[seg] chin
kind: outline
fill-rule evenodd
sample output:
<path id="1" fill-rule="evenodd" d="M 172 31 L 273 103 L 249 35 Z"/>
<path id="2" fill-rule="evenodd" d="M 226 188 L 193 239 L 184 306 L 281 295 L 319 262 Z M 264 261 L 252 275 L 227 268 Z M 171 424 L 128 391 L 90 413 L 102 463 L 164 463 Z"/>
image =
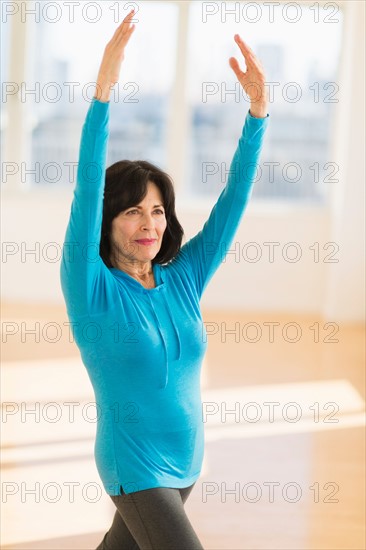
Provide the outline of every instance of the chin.
<path id="1" fill-rule="evenodd" d="M 155 247 L 152 249 L 153 248 L 145 250 L 145 254 L 141 254 L 139 255 L 145 259 L 147 258 L 150 259 L 154 259 L 159 252 L 160 251 L 160 247 L 156 249 Z"/>

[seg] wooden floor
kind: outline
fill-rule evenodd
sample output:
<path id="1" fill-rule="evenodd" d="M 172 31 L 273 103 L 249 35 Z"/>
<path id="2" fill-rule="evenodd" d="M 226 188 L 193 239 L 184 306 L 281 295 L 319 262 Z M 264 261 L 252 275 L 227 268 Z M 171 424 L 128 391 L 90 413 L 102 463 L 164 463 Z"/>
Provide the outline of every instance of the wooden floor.
<path id="1" fill-rule="evenodd" d="M 312 316 L 203 311 L 209 343 L 202 371 L 202 396 L 205 424 L 205 457 L 201 476 L 186 504 L 186 511 L 205 549 L 365 550 L 365 327 L 358 325 L 337 325 Z M 2 309 L 2 514 L 2 549 L 95 549 L 109 527 L 114 513 L 114 504 L 103 491 L 93 458 L 95 423 L 89 404 L 93 402 L 93 391 L 75 345 L 70 339 L 65 308 L 3 304 Z M 25 331 L 36 328 L 36 336 Z"/>

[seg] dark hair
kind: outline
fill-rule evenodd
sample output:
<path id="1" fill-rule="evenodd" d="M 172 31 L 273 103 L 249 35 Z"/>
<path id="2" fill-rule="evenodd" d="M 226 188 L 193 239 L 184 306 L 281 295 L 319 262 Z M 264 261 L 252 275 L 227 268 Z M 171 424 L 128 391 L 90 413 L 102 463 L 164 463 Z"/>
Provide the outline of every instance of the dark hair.
<path id="1" fill-rule="evenodd" d="M 152 263 L 165 264 L 172 260 L 178 253 L 181 247 L 184 231 L 177 218 L 175 211 L 175 194 L 172 180 L 168 174 L 156 166 L 147 161 L 137 161 L 123 160 L 115 163 L 106 169 L 104 195 L 102 225 L 100 247 L 100 256 L 107 267 L 113 267 L 110 258 L 111 250 L 110 235 L 112 220 L 121 212 L 140 203 L 146 195 L 149 181 L 155 183 L 161 192 L 167 224 L 163 237 L 161 247 L 157 255 L 152 259 Z"/>

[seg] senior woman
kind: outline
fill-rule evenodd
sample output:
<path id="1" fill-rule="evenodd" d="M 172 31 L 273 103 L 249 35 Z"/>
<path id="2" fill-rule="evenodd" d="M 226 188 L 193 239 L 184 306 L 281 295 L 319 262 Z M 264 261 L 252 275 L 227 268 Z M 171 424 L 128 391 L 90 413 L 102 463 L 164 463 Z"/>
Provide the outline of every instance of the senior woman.
<path id="1" fill-rule="evenodd" d="M 200 474 L 204 449 L 204 438 L 200 389 L 200 372 L 207 345 L 199 303 L 204 290 L 223 259 L 221 242 L 229 249 L 249 198 L 268 120 L 264 73 L 261 64 L 238 34 L 234 38 L 245 59 L 246 71 L 242 72 L 236 59 L 230 58 L 230 65 L 251 101 L 226 184 L 201 231 L 182 246 L 183 230 L 176 217 L 174 190 L 170 177 L 163 171 L 147 161 L 120 161 L 106 169 L 105 164 L 109 130 L 109 109 L 110 89 L 118 80 L 126 46 L 134 30 L 132 10 L 119 26 L 105 49 L 98 76 L 96 91 L 88 110 L 82 132 L 77 178 L 61 263 L 61 285 L 74 335 L 94 390 L 98 416 L 94 451 L 97 468 L 105 490 L 117 507 L 111 527 L 98 546 L 98 550 L 179 549 L 199 549 L 203 548 L 184 510 L 184 504 Z"/>

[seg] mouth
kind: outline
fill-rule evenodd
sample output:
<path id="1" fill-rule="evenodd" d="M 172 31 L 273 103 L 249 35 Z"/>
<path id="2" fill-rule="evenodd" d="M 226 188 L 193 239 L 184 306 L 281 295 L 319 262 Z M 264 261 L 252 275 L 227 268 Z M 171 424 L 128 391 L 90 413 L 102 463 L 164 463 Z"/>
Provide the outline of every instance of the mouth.
<path id="1" fill-rule="evenodd" d="M 137 243 L 142 245 L 147 246 L 154 244 L 156 241 L 156 239 L 143 239 L 139 240 L 136 240 Z"/>

